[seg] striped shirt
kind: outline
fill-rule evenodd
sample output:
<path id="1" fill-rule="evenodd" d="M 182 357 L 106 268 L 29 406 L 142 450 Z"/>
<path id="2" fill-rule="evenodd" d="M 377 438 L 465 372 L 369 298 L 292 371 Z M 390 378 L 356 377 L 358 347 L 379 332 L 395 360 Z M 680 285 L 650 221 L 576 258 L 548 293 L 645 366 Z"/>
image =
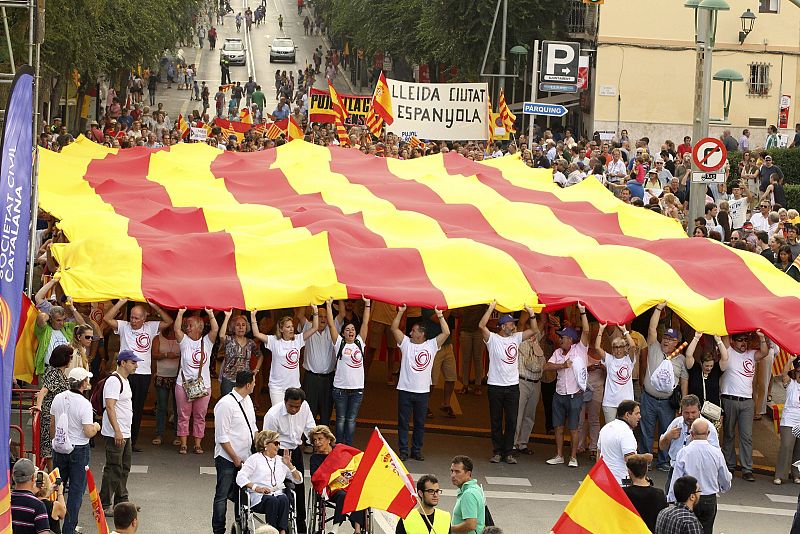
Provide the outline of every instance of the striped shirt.
<path id="1" fill-rule="evenodd" d="M 13 534 L 36 534 L 50 532 L 50 528 L 48 516 L 46 508 L 43 502 L 34 496 L 32 492 L 25 490 L 11 491 L 11 505 Z"/>

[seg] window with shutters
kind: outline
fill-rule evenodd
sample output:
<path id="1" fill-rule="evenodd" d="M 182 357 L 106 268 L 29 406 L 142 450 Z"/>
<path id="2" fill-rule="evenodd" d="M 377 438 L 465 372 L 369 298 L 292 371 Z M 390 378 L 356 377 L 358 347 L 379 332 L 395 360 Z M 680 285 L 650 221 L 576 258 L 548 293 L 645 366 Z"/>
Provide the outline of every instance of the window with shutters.
<path id="1" fill-rule="evenodd" d="M 766 63 L 753 63 L 749 65 L 748 95 L 753 96 L 768 96 L 771 84 L 769 78 L 769 69 L 770 65 Z"/>

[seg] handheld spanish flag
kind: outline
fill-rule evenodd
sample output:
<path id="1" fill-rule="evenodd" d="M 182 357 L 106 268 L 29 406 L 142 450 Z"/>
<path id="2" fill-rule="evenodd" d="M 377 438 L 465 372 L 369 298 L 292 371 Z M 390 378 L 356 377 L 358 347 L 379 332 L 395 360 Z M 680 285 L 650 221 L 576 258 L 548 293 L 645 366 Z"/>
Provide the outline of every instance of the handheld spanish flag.
<path id="1" fill-rule="evenodd" d="M 189 134 L 191 130 L 189 124 L 185 120 L 181 114 L 179 114 L 177 124 L 178 122 L 178 129 L 181 135 L 181 139 L 185 139 Z"/>
<path id="2" fill-rule="evenodd" d="M 303 131 L 300 125 L 298 124 L 293 115 L 290 115 L 286 132 L 288 140 L 291 141 L 295 139 L 303 139 L 304 137 Z"/>
<path id="3" fill-rule="evenodd" d="M 550 534 L 617 534 L 623 532 L 627 534 L 648 534 L 650 531 L 601 457 L 590 471 L 552 529 Z"/>
<path id="4" fill-rule="evenodd" d="M 235 84 L 225 84 L 221 86 L 222 93 L 223 92 L 227 92 L 231 91 L 234 86 L 235 88 Z"/>
<path id="5" fill-rule="evenodd" d="M 246 107 L 241 109 L 239 114 L 240 122 L 247 124 L 253 124 L 253 119 L 250 110 Z"/>
<path id="6" fill-rule="evenodd" d="M 383 437 L 376 427 L 371 436 L 357 470 L 350 483 L 345 498 L 342 512 L 346 513 L 371 507 L 394 514 L 405 519 L 417 503 L 413 480 L 405 467 Z"/>
<path id="7" fill-rule="evenodd" d="M 312 478 L 312 484 L 316 492 L 327 499 L 337 491 L 347 489 L 363 457 L 363 452 L 353 447 L 343 444 L 337 444 L 315 472 Z"/>
<path id="8" fill-rule="evenodd" d="M 89 492 L 91 504 L 92 513 L 98 529 L 98 534 L 108 534 L 109 532 L 102 504 L 95 482 L 93 475 L 90 468 L 86 465 L 87 479 L 87 488 Z"/>
<path id="9" fill-rule="evenodd" d="M 515 125 L 516 117 L 509 108 L 506 102 L 503 90 L 501 88 L 499 100 L 499 109 L 498 109 L 505 130 L 510 133 L 515 133 L 516 131 Z"/>
<path id="10" fill-rule="evenodd" d="M 390 91 L 385 76 L 382 71 L 376 85 L 372 100 L 370 109 L 365 118 L 365 124 L 373 135 L 379 136 L 384 124 L 391 125 L 393 121 L 393 111 Z"/>
<path id="11" fill-rule="evenodd" d="M 38 347 L 38 341 L 35 335 L 35 328 L 38 310 L 28 296 L 23 293 L 22 298 L 21 315 L 18 328 L 17 337 L 17 344 L 15 350 L 14 378 L 28 383 L 32 383 L 35 375 L 35 354 Z"/>

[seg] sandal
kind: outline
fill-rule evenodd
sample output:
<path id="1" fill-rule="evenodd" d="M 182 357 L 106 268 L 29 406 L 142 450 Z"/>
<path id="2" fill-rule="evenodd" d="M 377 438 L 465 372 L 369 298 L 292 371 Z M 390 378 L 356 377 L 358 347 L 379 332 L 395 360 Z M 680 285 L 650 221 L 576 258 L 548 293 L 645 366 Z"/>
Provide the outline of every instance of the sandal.
<path id="1" fill-rule="evenodd" d="M 156 436 L 152 441 L 151 443 L 154 445 L 160 445 L 162 444 L 162 440 L 160 436 Z"/>
<path id="2" fill-rule="evenodd" d="M 200 455 L 204 454 L 204 451 L 201 446 L 194 446 L 193 451 L 194 454 Z"/>
<path id="3" fill-rule="evenodd" d="M 483 392 L 482 387 L 478 386 L 477 385 L 474 389 L 474 395 L 479 396 L 481 396 Z"/>
<path id="4" fill-rule="evenodd" d="M 173 446 L 180 446 L 181 444 L 181 442 L 179 438 L 175 438 L 172 443 Z"/>
<path id="5" fill-rule="evenodd" d="M 187 450 L 187 446 L 181 446 L 179 449 L 178 453 L 182 455 L 186 455 L 188 451 Z"/>

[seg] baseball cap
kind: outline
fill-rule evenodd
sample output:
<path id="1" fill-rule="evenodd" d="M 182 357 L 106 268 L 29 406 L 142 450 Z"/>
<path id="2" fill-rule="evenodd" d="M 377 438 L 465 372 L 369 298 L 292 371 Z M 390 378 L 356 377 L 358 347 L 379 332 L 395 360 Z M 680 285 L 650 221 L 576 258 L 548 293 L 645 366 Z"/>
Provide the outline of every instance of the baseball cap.
<path id="1" fill-rule="evenodd" d="M 578 161 L 577 164 L 578 168 L 581 169 L 582 169 L 586 166 L 584 162 L 582 161 Z"/>
<path id="2" fill-rule="evenodd" d="M 751 221 L 747 221 L 743 223 L 742 228 L 743 229 L 753 230 L 753 224 Z"/>
<path id="3" fill-rule="evenodd" d="M 508 314 L 505 314 L 499 317 L 497 324 L 498 326 L 502 326 L 507 323 L 512 322 L 516 321 L 515 320 L 512 315 Z"/>
<path id="4" fill-rule="evenodd" d="M 680 334 L 676 329 L 672 328 L 668 328 L 664 333 L 664 337 L 670 337 L 676 339 L 680 339 Z"/>
<path id="5" fill-rule="evenodd" d="M 123 350 L 119 352 L 117 358 L 117 362 L 127 361 L 125 360 L 140 362 L 144 360 L 135 355 L 133 351 L 129 350 Z"/>
<path id="6" fill-rule="evenodd" d="M 77 367 L 69 371 L 68 377 L 69 380 L 77 382 L 81 382 L 93 376 L 93 374 L 85 369 L 81 367 Z"/>
<path id="7" fill-rule="evenodd" d="M 655 169 L 651 169 L 647 172 L 650 174 L 658 174 L 658 171 Z"/>
<path id="8" fill-rule="evenodd" d="M 571 338 L 573 342 L 577 342 L 580 338 L 580 336 L 577 331 L 577 330 L 571 327 L 567 327 L 557 331 L 556 334 L 563 337 L 567 337 Z"/>
<path id="9" fill-rule="evenodd" d="M 772 160 L 772 156 L 768 155 L 767 155 L 763 158 L 766 160 Z"/>
<path id="10" fill-rule="evenodd" d="M 36 467 L 32 461 L 26 458 L 21 458 L 15 462 L 12 471 L 12 477 L 15 482 L 20 483 L 30 481 L 36 472 Z"/>

